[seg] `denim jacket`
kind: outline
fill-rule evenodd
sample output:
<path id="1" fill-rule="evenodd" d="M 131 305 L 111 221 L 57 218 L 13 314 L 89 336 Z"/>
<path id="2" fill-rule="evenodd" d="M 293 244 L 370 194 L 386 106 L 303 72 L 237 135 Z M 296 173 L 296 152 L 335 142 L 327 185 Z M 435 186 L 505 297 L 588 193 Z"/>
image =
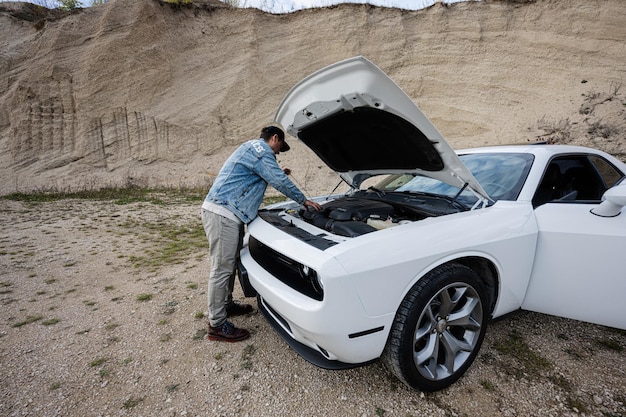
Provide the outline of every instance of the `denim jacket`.
<path id="1" fill-rule="evenodd" d="M 279 166 L 273 151 L 263 139 L 254 139 L 244 143 L 226 160 L 208 193 L 205 200 L 225 207 L 245 223 L 250 223 L 256 216 L 263 199 L 267 184 L 271 185 L 276 189 L 299 204 L 303 204 L 306 199 L 304 195 L 292 182 Z"/>

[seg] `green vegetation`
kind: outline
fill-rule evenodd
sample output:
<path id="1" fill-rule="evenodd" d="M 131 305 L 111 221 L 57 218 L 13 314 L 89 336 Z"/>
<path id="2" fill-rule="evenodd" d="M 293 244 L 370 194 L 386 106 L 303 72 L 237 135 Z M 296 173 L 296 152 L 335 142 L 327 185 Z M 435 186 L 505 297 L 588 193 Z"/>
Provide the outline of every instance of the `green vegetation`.
<path id="1" fill-rule="evenodd" d="M 39 316 L 28 316 L 22 321 L 16 323 L 11 327 L 21 327 L 25 325 L 33 323 L 42 319 L 44 317 L 37 315 Z"/>
<path id="2" fill-rule="evenodd" d="M 92 367 L 96 367 L 101 365 L 105 363 L 109 359 L 102 357 L 95 359 L 89 363 L 89 366 Z"/>
<path id="3" fill-rule="evenodd" d="M 148 301 L 152 299 L 153 295 L 150 293 L 142 293 L 137 296 L 137 301 Z"/>
<path id="4" fill-rule="evenodd" d="M 184 190 L 169 188 L 153 188 L 141 187 L 130 184 L 123 187 L 117 187 L 113 186 L 105 187 L 89 187 L 77 190 L 68 190 L 46 189 L 26 193 L 22 192 L 16 192 L 0 197 L 0 198 L 15 201 L 19 201 L 36 204 L 69 199 L 112 201 L 116 204 L 123 205 L 138 202 L 147 202 L 160 205 L 169 204 L 177 201 L 188 202 L 201 202 L 207 190 L 188 189 Z"/>
<path id="5" fill-rule="evenodd" d="M 119 324 L 115 323 L 109 323 L 103 328 L 108 331 L 109 331 L 114 329 L 120 326 Z"/>
<path id="6" fill-rule="evenodd" d="M 495 391 L 495 388 L 494 384 L 487 380 L 482 380 L 480 383 L 483 388 L 488 391 Z"/>
<path id="7" fill-rule="evenodd" d="M 508 337 L 495 343 L 494 348 L 501 354 L 506 355 L 515 359 L 516 364 L 506 364 L 507 372 L 519 377 L 530 376 L 538 376 L 545 371 L 551 370 L 553 366 L 550 361 L 534 352 L 526 342 L 523 337 L 518 331 L 515 330 L 509 333 Z"/>
<path id="8" fill-rule="evenodd" d="M 207 247 L 205 232 L 196 218 L 187 220 L 186 224 L 177 224 L 169 219 L 151 223 L 143 221 L 129 219 L 120 226 L 129 230 L 150 246 L 145 248 L 140 255 L 130 255 L 127 260 L 136 268 L 148 268 L 155 271 L 163 265 L 178 264 L 182 263 L 200 251 L 205 252 Z"/>
<path id="9" fill-rule="evenodd" d="M 82 6 L 82 3 L 78 0 L 58 0 L 59 7 L 61 10 L 65 10 L 68 11 L 73 10 Z"/>
<path id="10" fill-rule="evenodd" d="M 160 0 L 162 3 L 169 4 L 173 9 L 178 10 L 182 9 L 184 7 L 189 8 L 193 6 L 193 0 Z"/>
<path id="11" fill-rule="evenodd" d="M 131 397 L 129 399 L 124 402 L 123 407 L 125 409 L 133 408 L 143 402 L 144 398 L 142 397 L 137 398 Z"/>

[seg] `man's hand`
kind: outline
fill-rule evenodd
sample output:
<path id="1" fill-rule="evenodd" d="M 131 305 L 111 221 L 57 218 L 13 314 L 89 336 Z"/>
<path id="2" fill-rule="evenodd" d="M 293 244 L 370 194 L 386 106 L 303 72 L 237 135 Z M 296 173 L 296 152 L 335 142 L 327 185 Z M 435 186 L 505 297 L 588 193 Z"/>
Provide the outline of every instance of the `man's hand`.
<path id="1" fill-rule="evenodd" d="M 308 200 L 306 200 L 303 204 L 305 207 L 306 208 L 310 207 L 314 209 L 315 210 L 321 210 L 322 208 L 323 207 L 319 204 L 315 202 Z"/>

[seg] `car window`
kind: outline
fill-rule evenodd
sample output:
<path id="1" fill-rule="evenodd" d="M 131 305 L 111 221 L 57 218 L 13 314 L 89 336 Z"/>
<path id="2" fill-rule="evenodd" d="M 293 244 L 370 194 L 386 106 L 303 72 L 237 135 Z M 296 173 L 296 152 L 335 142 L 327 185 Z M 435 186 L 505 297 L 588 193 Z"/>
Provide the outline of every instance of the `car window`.
<path id="1" fill-rule="evenodd" d="M 533 199 L 533 205 L 536 207 L 547 202 L 587 202 L 594 203 L 599 201 L 606 190 L 615 184 L 622 176 L 620 171 L 602 157 L 595 155 L 569 155 L 555 158 L 549 163 Z"/>
<path id="2" fill-rule="evenodd" d="M 607 189 L 612 187 L 622 178 L 623 174 L 616 168 L 610 163 L 599 156 L 593 155 L 589 157 L 589 158 L 596 168 L 598 172 L 602 178 L 604 184 Z"/>
<path id="3" fill-rule="evenodd" d="M 477 180 L 493 200 L 516 200 L 525 181 L 533 161 L 533 156 L 529 154 L 515 153 L 479 153 L 459 155 L 460 159 L 468 168 Z M 386 191 L 392 191 L 436 194 L 451 197 L 457 196 L 462 188 L 452 186 L 432 178 L 424 176 L 397 175 L 388 177 L 379 183 L 377 187 Z M 470 205 L 477 201 L 476 195 L 465 189 L 458 197 L 459 202 Z"/>

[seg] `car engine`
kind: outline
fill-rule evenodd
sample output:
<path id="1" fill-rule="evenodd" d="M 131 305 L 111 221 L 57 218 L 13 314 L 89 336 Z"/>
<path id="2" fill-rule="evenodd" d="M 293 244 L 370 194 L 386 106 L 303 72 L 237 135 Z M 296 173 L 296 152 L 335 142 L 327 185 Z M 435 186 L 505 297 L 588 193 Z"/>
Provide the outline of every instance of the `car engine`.
<path id="1" fill-rule="evenodd" d="M 345 237 L 355 237 L 375 231 L 422 219 L 429 216 L 427 214 L 396 203 L 368 198 L 356 197 L 345 197 L 334 200 L 323 205 L 323 209 L 319 211 L 301 209 L 299 214 L 302 219 L 328 232 Z"/>

